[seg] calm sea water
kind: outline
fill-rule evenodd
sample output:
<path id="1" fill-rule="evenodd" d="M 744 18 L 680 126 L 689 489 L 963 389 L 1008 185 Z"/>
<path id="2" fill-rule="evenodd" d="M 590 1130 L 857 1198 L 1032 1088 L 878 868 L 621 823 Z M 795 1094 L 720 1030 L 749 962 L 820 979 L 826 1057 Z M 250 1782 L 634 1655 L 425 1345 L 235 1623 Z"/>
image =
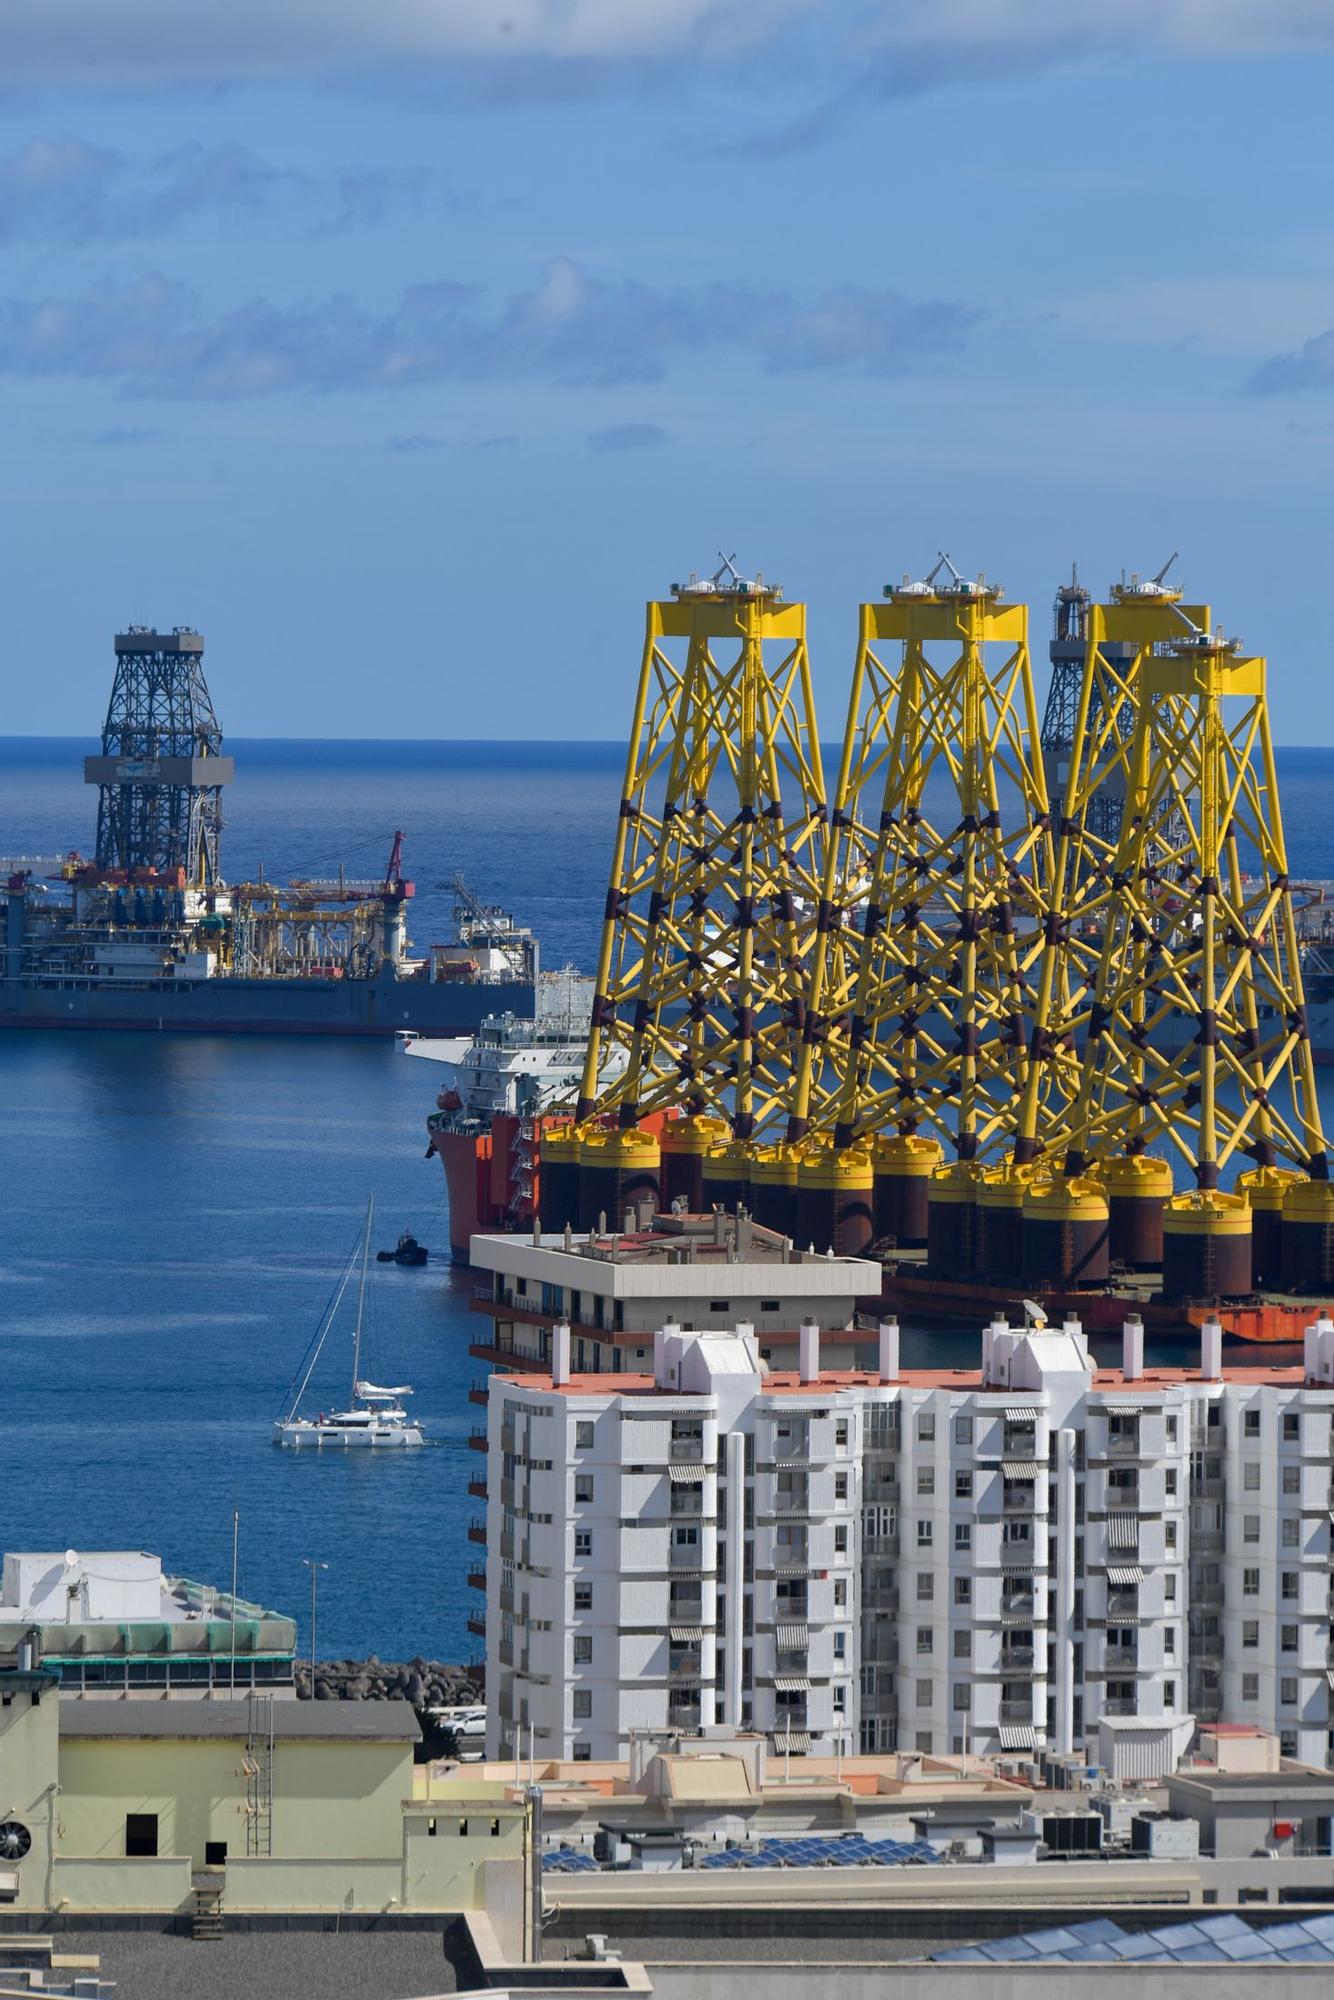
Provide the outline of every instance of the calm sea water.
<path id="1" fill-rule="evenodd" d="M 403 1226 L 444 1248 L 443 1175 L 423 1158 L 432 1077 L 389 1046 L 339 1041 L 47 1033 L 0 1034 L 0 1303 L 5 1399 L 3 1548 L 148 1548 L 189 1576 L 227 1581 L 233 1506 L 241 1511 L 241 1587 L 250 1596 L 307 1617 L 306 1557 L 325 1561 L 319 1608 L 320 1653 L 470 1658 L 468 1568 L 469 1431 L 482 1414 L 469 1404 L 472 1281 L 440 1267 L 377 1270 L 372 1299 L 370 1369 L 416 1385 L 414 1408 L 437 1445 L 387 1460 L 314 1460 L 275 1450 L 268 1429 L 373 1192 L 386 1245 Z M 438 886 L 457 872 L 539 932 L 546 964 L 591 964 L 624 753 L 617 745 L 238 743 L 224 857 L 234 879 L 265 865 L 271 876 L 378 873 L 399 825 L 419 892 L 410 928 L 420 944 L 448 934 L 451 896 Z M 81 782 L 82 740 L 0 740 L 0 854 L 92 850 L 95 799 Z M 1280 766 L 1293 869 L 1334 877 L 1327 802 L 1334 793 L 1334 751 L 1287 751 Z M 351 1345 L 338 1335 L 327 1346 L 319 1393 L 330 1401 L 346 1387 Z M 929 1336 L 946 1363 L 972 1359 L 974 1335 Z"/>

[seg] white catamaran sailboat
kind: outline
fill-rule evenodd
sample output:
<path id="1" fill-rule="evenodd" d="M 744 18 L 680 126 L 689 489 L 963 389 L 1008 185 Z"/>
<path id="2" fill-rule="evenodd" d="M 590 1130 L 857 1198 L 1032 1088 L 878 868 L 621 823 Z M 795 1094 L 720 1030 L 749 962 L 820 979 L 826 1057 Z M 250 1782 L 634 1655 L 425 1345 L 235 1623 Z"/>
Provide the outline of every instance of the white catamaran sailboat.
<path id="1" fill-rule="evenodd" d="M 274 1444 L 296 1448 L 418 1448 L 426 1442 L 418 1424 L 409 1419 L 400 1399 L 413 1394 L 410 1385 L 385 1387 L 360 1379 L 360 1367 L 374 1198 L 368 1204 L 364 1235 L 360 1247 L 360 1270 L 354 1339 L 351 1400 L 349 1408 L 311 1418 L 299 1415 L 300 1406 L 358 1259 L 350 1258 L 294 1384 L 285 1412 L 274 1424 Z"/>

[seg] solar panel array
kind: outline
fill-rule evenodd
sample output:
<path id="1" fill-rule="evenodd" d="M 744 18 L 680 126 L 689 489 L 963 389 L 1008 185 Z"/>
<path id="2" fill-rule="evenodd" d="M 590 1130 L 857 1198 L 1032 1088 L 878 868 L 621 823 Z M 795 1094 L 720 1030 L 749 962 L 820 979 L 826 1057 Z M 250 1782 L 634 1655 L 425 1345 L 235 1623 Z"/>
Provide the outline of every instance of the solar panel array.
<path id="1" fill-rule="evenodd" d="M 920 1841 L 906 1842 L 893 1839 L 872 1839 L 856 1832 L 834 1837 L 776 1837 L 763 1840 L 755 1847 L 735 1847 L 703 1858 L 696 1864 L 705 1868 L 791 1868 L 886 1866 L 939 1862 L 940 1857 L 928 1843 Z"/>
<path id="2" fill-rule="evenodd" d="M 582 1851 L 566 1847 L 547 1851 L 543 1856 L 543 1871 L 553 1873 L 567 1873 L 596 1872 L 598 1864 L 592 1855 Z"/>
<path id="3" fill-rule="evenodd" d="M 935 1954 L 932 1963 L 1014 1963 L 1018 1962 L 1113 1963 L 1251 1963 L 1255 1964 L 1334 1963 L 1334 1914 L 1255 1927 L 1235 1914 L 1219 1914 L 1148 1931 L 1126 1932 L 1108 1917 L 995 1940 Z"/>

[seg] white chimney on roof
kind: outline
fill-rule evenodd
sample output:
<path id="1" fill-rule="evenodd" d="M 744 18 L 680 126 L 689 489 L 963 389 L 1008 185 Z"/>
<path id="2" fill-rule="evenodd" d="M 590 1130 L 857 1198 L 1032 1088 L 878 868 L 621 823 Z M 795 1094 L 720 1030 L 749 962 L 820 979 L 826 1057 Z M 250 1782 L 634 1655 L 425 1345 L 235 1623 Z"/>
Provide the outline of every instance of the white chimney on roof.
<path id="1" fill-rule="evenodd" d="M 571 1371 L 571 1329 L 569 1323 L 559 1323 L 552 1328 L 552 1381 L 554 1386 L 560 1386 L 568 1383 Z"/>
<path id="2" fill-rule="evenodd" d="M 880 1322 L 879 1333 L 879 1374 L 882 1381 L 897 1379 L 900 1371 L 900 1329 L 896 1318 Z"/>
<path id="3" fill-rule="evenodd" d="M 1137 1313 L 1129 1315 L 1123 1323 L 1123 1357 L 1122 1370 L 1124 1379 L 1128 1382 L 1138 1380 L 1142 1377 L 1144 1364 L 1144 1329 L 1141 1316 Z"/>
<path id="4" fill-rule="evenodd" d="M 820 1329 L 816 1322 L 807 1320 L 802 1322 L 799 1331 L 799 1377 L 802 1383 L 810 1383 L 818 1381 L 820 1373 Z"/>
<path id="5" fill-rule="evenodd" d="M 1203 1380 L 1222 1381 L 1222 1324 L 1215 1319 L 1207 1319 L 1201 1327 L 1201 1356 L 1200 1373 Z"/>

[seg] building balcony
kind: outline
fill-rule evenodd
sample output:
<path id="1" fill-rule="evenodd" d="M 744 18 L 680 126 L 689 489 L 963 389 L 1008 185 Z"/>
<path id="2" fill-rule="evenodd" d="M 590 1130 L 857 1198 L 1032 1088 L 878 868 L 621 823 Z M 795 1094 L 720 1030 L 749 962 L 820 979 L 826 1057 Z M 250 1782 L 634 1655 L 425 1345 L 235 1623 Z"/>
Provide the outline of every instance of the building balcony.
<path id="1" fill-rule="evenodd" d="M 1114 1460 L 1135 1459 L 1142 1455 L 1140 1434 L 1137 1430 L 1131 1433 L 1114 1435 L 1109 1437 L 1106 1448 L 1105 1457 Z"/>
<path id="2" fill-rule="evenodd" d="M 1035 1461 L 1037 1457 L 1037 1447 L 1036 1428 L 1021 1427 L 1016 1429 L 1007 1427 L 1003 1434 L 1003 1458 L 1019 1461 Z"/>
<path id="3" fill-rule="evenodd" d="M 474 1518 L 469 1521 L 467 1533 L 470 1541 L 486 1546 L 487 1538 L 487 1528 L 485 1518 Z"/>
<path id="4" fill-rule="evenodd" d="M 1225 1598 L 1221 1581 L 1205 1583 L 1192 1583 L 1189 1592 L 1189 1600 L 1192 1605 L 1202 1608 L 1221 1607 Z"/>
<path id="5" fill-rule="evenodd" d="M 1014 1482 L 1006 1481 L 1004 1486 L 1003 1503 L 1003 1513 L 1007 1516 L 1032 1516 L 1037 1510 L 1034 1488 L 1028 1482 Z"/>
<path id="6" fill-rule="evenodd" d="M 486 1626 L 485 1615 L 479 1614 L 469 1614 L 466 1622 L 468 1631 L 471 1635 L 485 1639 L 486 1634 Z"/>
<path id="7" fill-rule="evenodd" d="M 701 1727 L 701 1708 L 698 1702 L 691 1703 L 675 1701 L 668 1701 L 668 1723 L 670 1727 L 693 1731 Z"/>
<path id="8" fill-rule="evenodd" d="M 502 1530 L 499 1537 L 499 1552 L 502 1560 L 512 1561 L 515 1557 L 515 1537 L 513 1532 Z"/>
<path id="9" fill-rule="evenodd" d="M 489 1404 L 489 1387 L 486 1381 L 471 1383 L 469 1390 L 469 1401 L 474 1404 L 485 1407 Z"/>
<path id="10" fill-rule="evenodd" d="M 893 1504 L 899 1502 L 901 1495 L 900 1481 L 896 1478 L 884 1478 L 872 1477 L 865 1480 L 862 1493 L 863 1504 Z"/>
<path id="11" fill-rule="evenodd" d="M 474 1430 L 469 1434 L 468 1443 L 469 1449 L 485 1455 L 488 1449 L 488 1438 L 485 1430 Z"/>
<path id="12" fill-rule="evenodd" d="M 1222 1553 L 1225 1542 L 1225 1535 L 1222 1529 L 1201 1529 L 1191 1528 L 1189 1541 L 1192 1553 Z"/>
<path id="13" fill-rule="evenodd" d="M 781 1754 L 784 1739 L 790 1729 L 794 1737 L 800 1732 L 806 1732 L 809 1727 L 808 1714 L 806 1707 L 781 1707 L 776 1712 L 771 1734 L 774 1746 Z"/>
<path id="14" fill-rule="evenodd" d="M 498 1641 L 497 1650 L 500 1664 L 506 1666 L 512 1666 L 514 1659 L 514 1649 L 512 1641 L 502 1639 Z"/>
<path id="15" fill-rule="evenodd" d="M 871 1557 L 898 1556 L 901 1548 L 901 1537 L 898 1530 L 864 1534 L 862 1538 L 862 1552 L 864 1556 Z"/>
<path id="16" fill-rule="evenodd" d="M 861 1605 L 864 1610 L 879 1611 L 890 1611 L 898 1608 L 900 1600 L 898 1583 L 866 1585 L 861 1594 Z"/>
<path id="17" fill-rule="evenodd" d="M 1036 1606 L 1035 1593 L 1030 1592 L 1003 1598 L 1001 1606 L 1001 1619 L 1023 1619 L 1029 1621 L 1033 1620 Z"/>
<path id="18" fill-rule="evenodd" d="M 669 1546 L 669 1567 L 674 1570 L 684 1570 L 697 1571 L 705 1567 L 702 1548 L 698 1543 L 691 1545 L 681 1545 L 673 1542 Z"/>
<path id="19" fill-rule="evenodd" d="M 1126 1697 L 1105 1698 L 1101 1706 L 1101 1713 L 1109 1717 L 1131 1717 L 1138 1713 L 1134 1699 Z"/>
<path id="20" fill-rule="evenodd" d="M 486 1500 L 489 1494 L 486 1479 L 470 1478 L 467 1484 L 467 1489 L 470 1497 Z"/>
<path id="21" fill-rule="evenodd" d="M 891 1629 L 886 1632 L 877 1631 L 870 1636 L 863 1636 L 860 1652 L 861 1662 L 869 1664 L 896 1664 L 899 1658 L 899 1644 L 897 1634 Z"/>
<path id="22" fill-rule="evenodd" d="M 673 1438 L 670 1443 L 669 1452 L 669 1463 L 680 1465 L 702 1465 L 704 1461 L 704 1443 L 702 1438 Z"/>
<path id="23" fill-rule="evenodd" d="M 1035 1647 L 1031 1644 L 1003 1645 L 1001 1652 L 1001 1670 L 1002 1674 L 1014 1671 L 1031 1670 L 1035 1660 Z"/>
<path id="24" fill-rule="evenodd" d="M 668 1671 L 669 1681 L 683 1683 L 698 1682 L 702 1677 L 702 1658 L 698 1652 L 674 1654 L 670 1657 Z"/>
<path id="25" fill-rule="evenodd" d="M 1105 1497 L 1105 1507 L 1108 1512 L 1135 1513 L 1141 1511 L 1142 1499 L 1142 1491 L 1139 1483 L 1113 1486 L 1109 1483 L 1106 1488 Z"/>
<path id="26" fill-rule="evenodd" d="M 1107 1611 L 1107 1618 L 1110 1623 L 1119 1620 L 1133 1621 L 1139 1618 L 1139 1599 L 1137 1591 L 1122 1591 L 1112 1590 L 1108 1592 Z"/>
<path id="27" fill-rule="evenodd" d="M 1190 1483 L 1189 1494 L 1192 1499 L 1207 1500 L 1224 1500 L 1226 1496 L 1226 1482 L 1220 1477 L 1204 1478 Z"/>
<path id="28" fill-rule="evenodd" d="M 472 1570 L 467 1573 L 466 1581 L 469 1587 L 484 1593 L 486 1588 L 486 1576 L 485 1571 Z"/>
<path id="29" fill-rule="evenodd" d="M 1107 1669 L 1125 1669 L 1133 1671 L 1137 1669 L 1139 1661 L 1137 1648 L 1114 1645 L 1107 1645 L 1104 1651 L 1104 1664 Z"/>
<path id="30" fill-rule="evenodd" d="M 1034 1719 L 1034 1710 L 1032 1700 L 1017 1697 L 1009 1699 L 1002 1699 L 999 1705 L 999 1715 L 1001 1723 L 1031 1723 Z"/>

